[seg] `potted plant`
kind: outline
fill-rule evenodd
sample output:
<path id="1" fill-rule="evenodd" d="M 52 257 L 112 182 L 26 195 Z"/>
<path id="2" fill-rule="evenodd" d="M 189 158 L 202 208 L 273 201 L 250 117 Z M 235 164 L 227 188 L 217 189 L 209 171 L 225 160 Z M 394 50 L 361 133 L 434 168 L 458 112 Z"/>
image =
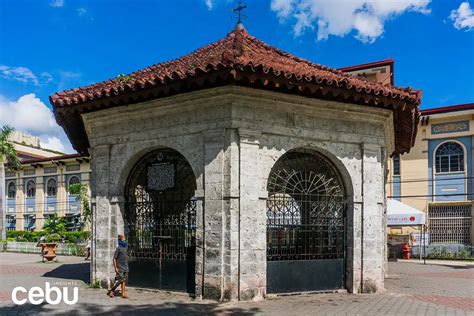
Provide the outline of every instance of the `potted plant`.
<path id="1" fill-rule="evenodd" d="M 45 258 L 47 261 L 51 261 L 56 258 L 56 251 L 58 243 L 61 239 L 60 235 L 56 233 L 52 234 L 46 235 L 46 239 L 44 243 L 42 243 L 42 254 L 43 262 Z"/>
<path id="2" fill-rule="evenodd" d="M 64 218 L 59 218 L 57 214 L 54 214 L 54 216 L 46 220 L 45 225 L 44 223 L 43 229 L 46 234 L 44 242 L 41 243 L 43 262 L 45 258 L 46 260 L 51 261 L 56 258 L 56 252 L 57 246 L 60 240 L 62 235 L 66 232 L 66 222 Z"/>

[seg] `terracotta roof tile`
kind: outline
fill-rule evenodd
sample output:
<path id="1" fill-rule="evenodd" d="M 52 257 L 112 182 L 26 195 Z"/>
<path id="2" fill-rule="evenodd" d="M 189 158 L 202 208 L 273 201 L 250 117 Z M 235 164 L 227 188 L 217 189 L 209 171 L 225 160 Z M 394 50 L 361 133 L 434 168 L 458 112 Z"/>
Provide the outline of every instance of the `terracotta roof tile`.
<path id="1" fill-rule="evenodd" d="M 85 137 L 85 133 L 67 129 L 79 128 L 83 130 L 83 126 L 73 127 L 66 116 L 71 116 L 62 110 L 73 107 L 77 113 L 85 111 L 80 105 L 94 104 L 94 109 L 101 109 L 127 103 L 138 102 L 144 98 L 140 93 L 162 88 L 164 93 L 152 95 L 152 98 L 179 92 L 206 88 L 226 84 L 245 84 L 284 92 L 297 93 L 314 97 L 395 109 L 401 105 L 404 110 L 408 107 L 415 110 L 414 115 L 407 113 L 402 116 L 409 121 L 404 123 L 409 129 L 403 133 L 406 141 L 398 139 L 397 152 L 406 152 L 413 144 L 416 127 L 412 120 L 418 120 L 418 106 L 421 101 L 421 91 L 412 89 L 387 86 L 355 77 L 338 70 L 302 59 L 268 45 L 247 33 L 244 28 L 237 28 L 224 38 L 177 59 L 153 65 L 130 74 L 87 86 L 56 93 L 50 97 L 58 122 L 63 125 L 75 148 L 82 153 L 87 152 L 88 141 L 80 144 L 80 140 L 74 140 L 80 133 Z M 221 77 L 212 77 L 198 81 L 199 77 L 219 73 Z M 189 82 L 185 89 L 182 85 L 172 87 L 172 83 L 182 83 Z M 128 100 L 120 102 L 116 100 L 126 96 Z M 113 98 L 115 102 L 108 102 Z M 87 111 L 92 111 L 91 106 Z"/>

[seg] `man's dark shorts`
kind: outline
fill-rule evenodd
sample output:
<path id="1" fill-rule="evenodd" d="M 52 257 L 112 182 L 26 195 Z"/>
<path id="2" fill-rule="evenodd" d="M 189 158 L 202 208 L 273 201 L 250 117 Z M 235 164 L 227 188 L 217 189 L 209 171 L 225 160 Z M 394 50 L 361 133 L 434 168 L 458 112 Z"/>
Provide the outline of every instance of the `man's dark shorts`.
<path id="1" fill-rule="evenodd" d="M 128 278 L 128 272 L 117 272 L 115 277 L 115 281 L 120 283 L 125 281 L 126 282 Z"/>

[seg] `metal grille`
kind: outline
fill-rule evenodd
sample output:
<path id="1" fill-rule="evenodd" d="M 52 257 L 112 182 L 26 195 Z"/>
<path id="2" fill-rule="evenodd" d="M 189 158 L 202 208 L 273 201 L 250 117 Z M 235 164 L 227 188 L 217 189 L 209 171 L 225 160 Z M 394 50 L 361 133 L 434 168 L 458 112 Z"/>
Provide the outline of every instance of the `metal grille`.
<path id="1" fill-rule="evenodd" d="M 446 244 L 446 243 L 457 244 L 471 244 L 472 217 L 471 212 L 472 208 L 471 204 L 465 204 L 463 205 L 430 205 L 428 211 L 429 218 L 430 240 L 431 244 L 441 243 Z"/>
<path id="2" fill-rule="evenodd" d="M 267 261 L 289 260 L 333 259 L 344 258 L 345 250 L 345 209 L 343 187 L 335 169 L 327 159 L 315 152 L 306 150 L 290 152 L 277 161 L 270 175 L 268 186 L 269 197 L 267 201 Z"/>
<path id="3" fill-rule="evenodd" d="M 192 170 L 185 158 L 173 150 L 163 149 L 149 154 L 138 163 L 131 175 L 127 188 L 126 223 L 129 247 L 129 254 L 132 258 L 184 260 L 191 256 L 195 246 L 196 216 L 196 202 L 193 197 L 196 186 L 195 178 Z M 164 166 L 167 168 L 156 168 L 156 166 Z M 174 170 L 171 174 L 168 170 Z"/>
<path id="4" fill-rule="evenodd" d="M 464 171 L 464 151 L 461 145 L 455 142 L 446 142 L 439 146 L 436 151 L 436 155 L 435 159 L 436 163 L 436 173 L 453 172 L 457 172 Z"/>

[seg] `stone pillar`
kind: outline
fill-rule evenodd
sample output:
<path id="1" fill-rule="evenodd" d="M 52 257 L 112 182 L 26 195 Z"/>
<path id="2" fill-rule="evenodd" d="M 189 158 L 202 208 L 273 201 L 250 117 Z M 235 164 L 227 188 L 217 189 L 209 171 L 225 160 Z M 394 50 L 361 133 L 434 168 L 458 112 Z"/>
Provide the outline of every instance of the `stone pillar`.
<path id="1" fill-rule="evenodd" d="M 384 208 L 383 167 L 381 147 L 377 145 L 369 144 L 363 144 L 362 149 L 363 153 L 362 160 L 362 198 L 363 202 L 362 209 L 362 243 L 361 247 L 362 265 L 361 273 L 362 283 L 362 287 L 361 291 L 365 293 L 380 291 L 384 290 L 384 274 L 383 276 L 385 231 L 384 222 Z"/>
<path id="2" fill-rule="evenodd" d="M 224 178 L 224 130 L 208 131 L 203 134 L 204 140 L 204 220 L 203 218 L 204 237 L 203 287 L 202 292 L 204 298 L 219 300 L 224 300 L 224 273 L 223 260 L 224 254 L 223 243 L 225 226 L 223 194 Z"/>
<path id="3" fill-rule="evenodd" d="M 204 266 L 204 251 L 205 247 L 204 238 L 204 190 L 200 189 L 195 191 L 196 205 L 196 253 L 195 276 L 195 299 L 202 299 L 203 297 Z"/>
<path id="4" fill-rule="evenodd" d="M 115 227 L 115 223 L 112 220 L 112 209 L 109 197 L 109 175 L 110 149 L 108 145 L 95 147 L 92 151 L 91 169 L 94 173 L 92 187 L 92 204 L 93 210 L 92 243 L 91 282 L 100 281 L 103 287 L 109 287 L 113 275 L 112 256 L 114 249 L 113 249 L 116 242 L 116 236 L 112 235 L 112 227 Z"/>
<path id="5" fill-rule="evenodd" d="M 247 130 L 239 129 L 240 141 L 240 207 L 239 274 L 239 300 L 262 299 L 266 293 L 266 204 L 267 192 L 262 192 L 262 182 L 266 178 L 260 174 L 261 172 L 259 150 L 259 138 L 262 132 L 256 132 Z"/>
<path id="6" fill-rule="evenodd" d="M 239 298 L 239 219 L 240 215 L 239 206 L 239 137 L 237 129 L 226 129 L 225 136 L 224 177 L 224 217 L 225 221 L 224 228 L 224 258 L 223 262 L 224 266 L 224 300 L 235 300 Z"/>

